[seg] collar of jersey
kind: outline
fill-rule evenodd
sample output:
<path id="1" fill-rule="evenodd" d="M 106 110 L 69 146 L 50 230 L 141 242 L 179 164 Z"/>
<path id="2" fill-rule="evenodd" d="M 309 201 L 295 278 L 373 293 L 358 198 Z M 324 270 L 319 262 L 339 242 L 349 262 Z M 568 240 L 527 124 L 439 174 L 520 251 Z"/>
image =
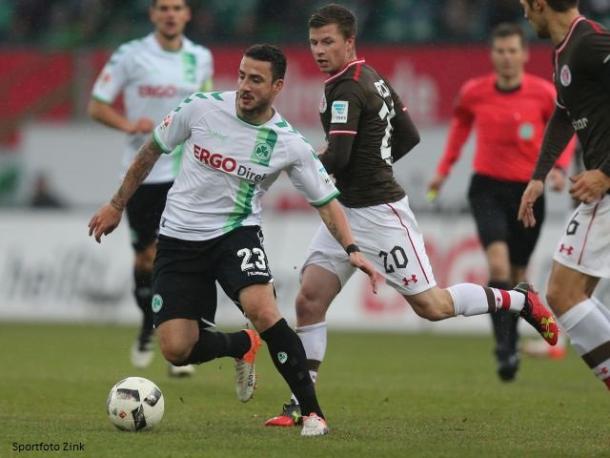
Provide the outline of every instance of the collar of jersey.
<path id="1" fill-rule="evenodd" d="M 353 65 L 365 63 L 365 59 L 363 58 L 361 59 L 357 59 L 350 62 L 345 65 L 344 68 L 337 73 L 325 80 L 325 84 L 330 82 L 344 73 Z"/>
<path id="2" fill-rule="evenodd" d="M 568 32 L 561 42 L 557 45 L 556 50 L 557 53 L 559 53 L 564 49 L 572 35 L 574 30 L 576 27 L 576 25 L 586 19 L 584 16 L 580 15 L 575 18 L 572 22 L 569 28 Z"/>
<path id="3" fill-rule="evenodd" d="M 275 108 L 273 108 L 274 112 L 272 117 L 268 120 L 265 122 L 261 124 L 257 124 L 251 123 L 245 119 L 241 118 L 237 112 L 237 108 L 235 105 L 235 117 L 241 122 L 249 126 L 256 128 L 260 128 L 272 123 L 278 122 L 278 117 L 281 121 L 281 117 L 278 112 Z"/>
<path id="4" fill-rule="evenodd" d="M 175 55 L 184 51 L 186 42 L 186 38 L 183 34 L 181 38 L 182 40 L 182 45 L 179 49 L 174 51 L 170 50 L 164 49 L 156 38 L 154 32 L 153 32 L 149 34 L 149 36 L 154 44 L 155 47 L 160 51 L 171 55 Z"/>

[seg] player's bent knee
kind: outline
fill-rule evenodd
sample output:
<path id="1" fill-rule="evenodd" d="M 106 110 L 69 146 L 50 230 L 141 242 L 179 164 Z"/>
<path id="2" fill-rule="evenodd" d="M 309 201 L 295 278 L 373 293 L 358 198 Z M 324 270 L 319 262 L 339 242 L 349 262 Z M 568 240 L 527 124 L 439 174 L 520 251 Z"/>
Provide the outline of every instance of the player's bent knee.
<path id="1" fill-rule="evenodd" d="M 247 312 L 248 317 L 254 325 L 256 329 L 260 332 L 262 332 L 272 326 L 280 320 L 281 316 L 279 312 L 276 307 L 272 306 L 262 306 L 258 307 L 252 308 Z"/>
<path id="2" fill-rule="evenodd" d="M 179 342 L 166 339 L 167 340 L 160 339 L 160 348 L 163 355 L 166 360 L 176 366 L 186 365 L 186 362 L 192 350 L 192 346 Z"/>
<path id="3" fill-rule="evenodd" d="M 165 359 L 175 365 L 184 365 L 191 353 L 193 346 L 196 343 L 197 337 L 188 337 L 188 332 L 178 326 L 171 326 L 171 322 L 167 322 L 162 324 L 157 331 L 160 349 Z"/>
<path id="4" fill-rule="evenodd" d="M 549 284 L 547 290 L 545 297 L 547 302 L 550 307 L 555 313 L 566 308 L 579 301 L 571 299 L 570 294 L 565 291 L 560 287 Z"/>
<path id="5" fill-rule="evenodd" d="M 297 319 L 299 322 L 304 321 L 309 322 L 317 319 L 324 320 L 325 309 L 322 303 L 311 294 L 299 293 L 295 302 Z"/>

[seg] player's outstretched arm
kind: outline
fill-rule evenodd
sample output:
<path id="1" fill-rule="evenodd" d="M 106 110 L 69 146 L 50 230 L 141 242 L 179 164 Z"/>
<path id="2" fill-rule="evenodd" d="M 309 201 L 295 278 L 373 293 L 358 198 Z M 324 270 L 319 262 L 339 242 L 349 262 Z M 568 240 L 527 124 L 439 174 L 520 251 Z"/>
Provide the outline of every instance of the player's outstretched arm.
<path id="1" fill-rule="evenodd" d="M 107 126 L 124 132 L 129 134 L 144 133 L 149 133 L 154 129 L 154 125 L 153 121 L 147 118 L 141 118 L 132 123 L 124 116 L 109 104 L 95 99 L 91 99 L 88 106 L 88 113 L 91 118 Z"/>
<path id="2" fill-rule="evenodd" d="M 557 106 L 547 125 L 544 136 L 540 154 L 533 175 L 532 179 L 544 181 L 549 172 L 553 167 L 561 154 L 567 146 L 574 134 L 574 130 L 567 114 L 566 110 Z"/>
<path id="3" fill-rule="evenodd" d="M 321 218 L 329 231 L 348 253 L 351 264 L 361 270 L 368 275 L 373 291 L 377 293 L 377 282 L 381 277 L 370 262 L 362 255 L 358 247 L 355 243 L 346 215 L 338 201 L 334 199 L 327 204 L 317 208 Z"/>
<path id="4" fill-rule="evenodd" d="M 120 222 L 123 211 L 128 201 L 132 196 L 140 185 L 148 175 L 162 152 L 153 140 L 149 139 L 140 149 L 137 155 L 129 168 L 123 181 L 118 190 L 112 198 L 110 202 L 101 207 L 92 218 L 89 223 L 89 235 L 94 237 L 97 242 L 101 243 L 101 236 L 109 234 L 117 227 Z"/>

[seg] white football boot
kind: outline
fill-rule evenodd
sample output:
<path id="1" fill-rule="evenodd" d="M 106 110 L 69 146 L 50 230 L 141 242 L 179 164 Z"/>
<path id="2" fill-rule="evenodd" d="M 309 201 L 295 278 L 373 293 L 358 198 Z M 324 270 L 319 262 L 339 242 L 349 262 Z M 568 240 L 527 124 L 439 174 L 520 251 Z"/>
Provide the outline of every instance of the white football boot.
<path id="1" fill-rule="evenodd" d="M 325 420 L 314 413 L 312 413 L 308 416 L 303 416 L 303 425 L 301 433 L 301 436 L 320 436 L 325 435 L 329 433 L 329 429 L 327 424 Z"/>

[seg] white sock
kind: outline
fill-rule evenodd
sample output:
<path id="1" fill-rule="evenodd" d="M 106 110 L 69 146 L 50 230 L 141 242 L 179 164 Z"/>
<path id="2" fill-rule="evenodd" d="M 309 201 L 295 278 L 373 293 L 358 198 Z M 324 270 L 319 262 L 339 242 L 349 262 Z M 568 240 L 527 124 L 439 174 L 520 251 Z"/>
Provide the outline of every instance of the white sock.
<path id="1" fill-rule="evenodd" d="M 592 300 L 604 315 L 609 322 L 610 322 L 610 309 L 603 304 L 599 299 L 593 296 L 590 299 Z"/>
<path id="2" fill-rule="evenodd" d="M 461 283 L 447 288 L 453 300 L 454 311 L 456 316 L 459 315 L 470 316 L 493 312 L 503 309 L 518 312 L 522 310 L 525 302 L 525 297 L 522 293 L 515 291 L 509 291 L 492 288 L 469 283 Z"/>
<path id="3" fill-rule="evenodd" d="M 596 376 L 610 388 L 610 322 L 607 317 L 598 306 L 599 301 L 588 299 L 575 305 L 558 318 L 570 338 L 572 345 Z"/>
<path id="4" fill-rule="evenodd" d="M 296 332 L 300 338 L 303 344 L 308 362 L 311 361 L 316 361 L 321 364 L 325 355 L 327 344 L 327 325 L 325 321 L 311 325 L 297 327 Z M 309 369 L 309 373 L 312 380 L 315 384 L 317 380 L 318 370 Z M 291 399 L 298 404 L 296 397 L 292 393 Z"/>

